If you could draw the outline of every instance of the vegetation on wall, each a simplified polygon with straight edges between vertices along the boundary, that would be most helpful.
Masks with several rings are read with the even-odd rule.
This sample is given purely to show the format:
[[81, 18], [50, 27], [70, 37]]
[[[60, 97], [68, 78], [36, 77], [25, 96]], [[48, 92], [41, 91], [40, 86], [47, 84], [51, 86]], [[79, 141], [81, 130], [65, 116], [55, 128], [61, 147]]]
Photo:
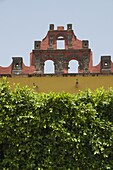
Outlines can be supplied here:
[[3, 170], [68, 170], [100, 170], [113, 169], [113, 90], [111, 89], [106, 91], [103, 89], [99, 89], [94, 92], [88, 90], [75, 95], [65, 93], [61, 93], [37, 94], [27, 87], [22, 87], [16, 86], [15, 90], [11, 91], [9, 85], [5, 79], [0, 84], [0, 169]]

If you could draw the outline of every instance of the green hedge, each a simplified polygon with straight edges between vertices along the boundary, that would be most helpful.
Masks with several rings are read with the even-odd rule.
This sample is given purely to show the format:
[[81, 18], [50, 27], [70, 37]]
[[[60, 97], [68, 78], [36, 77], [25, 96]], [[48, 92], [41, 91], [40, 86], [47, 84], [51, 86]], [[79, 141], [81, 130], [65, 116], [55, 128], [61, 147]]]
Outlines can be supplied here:
[[106, 91], [103, 89], [99, 89], [94, 92], [88, 90], [75, 95], [65, 93], [61, 93], [37, 94], [27, 87], [19, 88], [21, 87], [17, 86], [14, 91], [10, 90], [9, 84], [4, 79], [0, 84], [0, 169], [3, 170], [100, 170], [113, 169], [113, 90], [111, 89]]

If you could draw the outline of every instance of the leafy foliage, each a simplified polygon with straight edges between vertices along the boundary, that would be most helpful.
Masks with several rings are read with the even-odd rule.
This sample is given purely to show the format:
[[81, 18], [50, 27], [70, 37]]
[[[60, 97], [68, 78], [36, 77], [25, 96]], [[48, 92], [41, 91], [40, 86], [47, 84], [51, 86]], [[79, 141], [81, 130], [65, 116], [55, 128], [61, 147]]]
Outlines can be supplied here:
[[103, 89], [98, 89], [94, 92], [88, 90], [75, 95], [65, 93], [61, 93], [37, 94], [32, 90], [27, 87], [20, 88], [18, 84], [13, 92], [5, 79], [0, 84], [0, 169], [5, 170], [43, 170], [47, 169], [52, 170], [99, 170], [113, 169], [113, 100], [113, 90], [111, 89], [106, 91]]

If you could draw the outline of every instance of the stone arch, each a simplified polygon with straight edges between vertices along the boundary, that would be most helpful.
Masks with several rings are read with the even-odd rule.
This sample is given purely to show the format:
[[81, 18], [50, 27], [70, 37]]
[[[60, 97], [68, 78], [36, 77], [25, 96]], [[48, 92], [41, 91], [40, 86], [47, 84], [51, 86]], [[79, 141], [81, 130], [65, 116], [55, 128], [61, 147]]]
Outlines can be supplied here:
[[89, 56], [84, 54], [79, 56], [79, 55], [72, 54], [69, 56], [67, 56], [67, 58], [68, 64], [70, 60], [74, 60], [78, 61], [78, 66], [79, 64], [78, 69], [78, 73], [88, 73], [89, 71], [89, 63], [90, 59], [89, 61]]
[[57, 61], [56, 62], [56, 57], [54, 55], [48, 54], [46, 55], [44, 55], [41, 59], [41, 60], [43, 64], [43, 73], [46, 74], [55, 74], [55, 64]]
[[44, 74], [55, 74], [55, 68], [54, 61], [52, 59], [48, 59], [44, 61]]
[[71, 73], [78, 73], [78, 67], [79, 65], [77, 60], [73, 59], [71, 59], [68, 63], [68, 71], [69, 75]]
[[[66, 60], [67, 64], [67, 74], [69, 70], [68, 66], [69, 67], [70, 67], [69, 64], [70, 61], [76, 61], [76, 65], [75, 63], [76, 67], [78, 67], [78, 70], [76, 70], [76, 74], [78, 71], [78, 73], [83, 72], [83, 68], [84, 66], [83, 62], [83, 58], [77, 55], [73, 54], [72, 54], [68, 56], [67, 57], [67, 62]], [[78, 65], [77, 63], [78, 61]], [[73, 63], [73, 65], [74, 65], [74, 64]]]
[[[55, 37], [56, 50], [57, 49], [62, 49], [66, 49], [67, 41], [67, 36], [65, 34], [59, 33], [61, 34], [57, 34]], [[59, 42], [63, 43], [60, 45], [63, 45], [63, 48], [62, 47], [60, 48], [59, 44], [58, 43], [58, 42], [61, 43]]]
[[67, 38], [67, 35], [66, 35], [62, 33], [57, 33], [59, 34], [56, 34], [55, 38], [55, 42], [58, 38], [59, 37], [63, 37], [66, 42]]
[[57, 46], [57, 49], [65, 49], [65, 39], [64, 41], [63, 37], [60, 36], [57, 40], [56, 42]]

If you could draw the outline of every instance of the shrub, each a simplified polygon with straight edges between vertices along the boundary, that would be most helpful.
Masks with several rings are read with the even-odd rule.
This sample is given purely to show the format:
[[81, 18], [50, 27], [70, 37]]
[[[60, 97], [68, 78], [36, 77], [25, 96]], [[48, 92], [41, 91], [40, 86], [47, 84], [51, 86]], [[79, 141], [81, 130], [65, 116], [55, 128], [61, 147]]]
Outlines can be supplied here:
[[9, 85], [5, 79], [0, 84], [0, 169], [7, 170], [43, 170], [47, 169], [52, 170], [96, 170], [113, 169], [113, 98], [113, 90], [111, 89], [106, 91], [103, 89], [99, 89], [94, 92], [90, 90], [74, 95], [66, 93], [60, 93], [38, 94], [32, 90], [27, 87], [20, 88], [22, 87], [17, 86], [14, 91], [11, 90]]

